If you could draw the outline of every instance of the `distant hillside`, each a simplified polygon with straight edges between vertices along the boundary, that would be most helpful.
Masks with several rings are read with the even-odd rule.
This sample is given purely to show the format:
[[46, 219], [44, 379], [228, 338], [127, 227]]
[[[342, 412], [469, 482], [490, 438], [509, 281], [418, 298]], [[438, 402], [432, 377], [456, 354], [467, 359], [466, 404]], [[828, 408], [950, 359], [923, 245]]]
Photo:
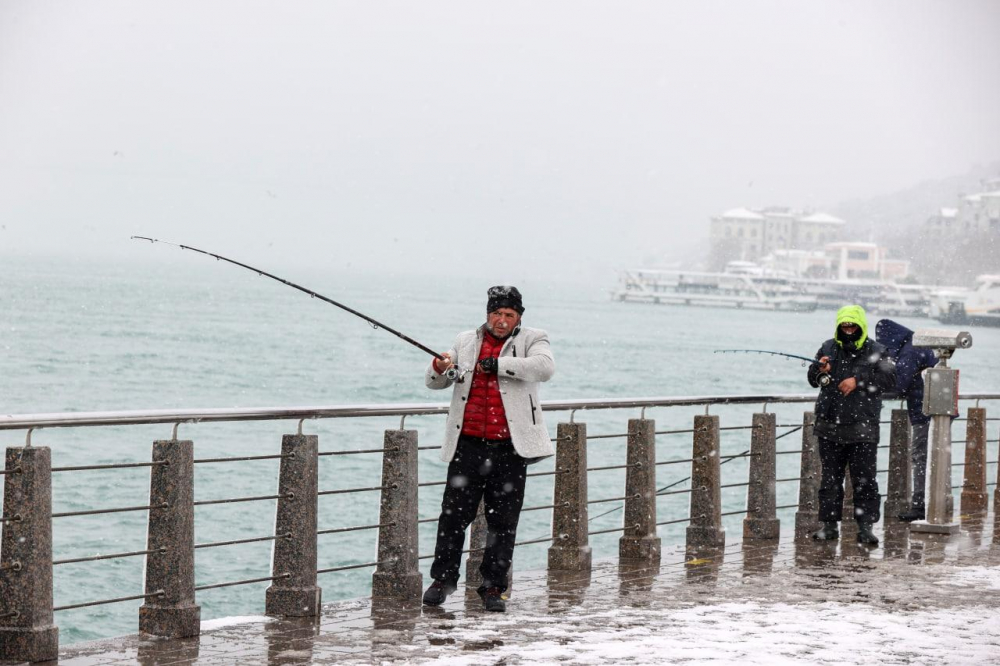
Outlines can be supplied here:
[[917, 281], [934, 284], [971, 285], [978, 274], [997, 271], [1000, 261], [1000, 236], [994, 233], [964, 234], [946, 246], [922, 237], [924, 223], [943, 208], [958, 208], [960, 197], [982, 191], [981, 181], [1000, 176], [1000, 160], [990, 164], [979, 166], [962, 175], [935, 181], [925, 181], [906, 190], [866, 200], [846, 202], [832, 208], [833, 212], [848, 222], [844, 238], [856, 240], [872, 240], [887, 247], [891, 257], [910, 260], [912, 274]]

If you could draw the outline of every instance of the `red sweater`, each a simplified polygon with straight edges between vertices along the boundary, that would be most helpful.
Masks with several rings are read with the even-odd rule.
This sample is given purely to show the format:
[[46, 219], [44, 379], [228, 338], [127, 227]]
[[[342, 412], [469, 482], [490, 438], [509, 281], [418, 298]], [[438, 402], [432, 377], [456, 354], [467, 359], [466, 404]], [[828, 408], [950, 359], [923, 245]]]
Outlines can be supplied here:
[[[510, 433], [500, 392], [497, 374], [488, 374], [478, 371], [473, 376], [467, 403], [464, 411], [462, 435], [491, 439], [510, 439]], [[498, 357], [505, 341], [497, 338], [485, 330], [479, 357], [479, 360]]]

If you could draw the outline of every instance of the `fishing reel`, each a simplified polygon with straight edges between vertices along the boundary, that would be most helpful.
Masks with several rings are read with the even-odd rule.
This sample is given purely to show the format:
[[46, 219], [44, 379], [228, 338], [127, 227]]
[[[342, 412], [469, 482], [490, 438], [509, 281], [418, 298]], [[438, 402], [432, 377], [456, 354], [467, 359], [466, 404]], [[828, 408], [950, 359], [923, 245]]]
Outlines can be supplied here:
[[824, 388], [828, 386], [833, 382], [833, 378], [830, 374], [826, 373], [822, 373], [817, 376], [816, 380], [820, 387]]
[[457, 365], [453, 365], [446, 370], [444, 376], [448, 379], [462, 384], [465, 380], [465, 375], [472, 371], [468, 369], [460, 369]]

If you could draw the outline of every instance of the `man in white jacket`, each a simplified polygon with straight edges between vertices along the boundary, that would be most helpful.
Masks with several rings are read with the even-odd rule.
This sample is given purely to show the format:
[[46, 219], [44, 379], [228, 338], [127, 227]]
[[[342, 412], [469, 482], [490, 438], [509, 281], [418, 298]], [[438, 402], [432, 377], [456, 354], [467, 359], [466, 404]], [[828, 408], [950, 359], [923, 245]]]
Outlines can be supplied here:
[[538, 397], [538, 384], [553, 377], [554, 363], [546, 331], [520, 326], [524, 309], [520, 292], [515, 287], [498, 286], [488, 289], [487, 320], [480, 328], [459, 334], [452, 348], [427, 368], [425, 382], [430, 389], [454, 387], [441, 456], [449, 465], [431, 577], [435, 579], [422, 598], [426, 605], [438, 606], [457, 588], [464, 535], [482, 500], [488, 528], [487, 542], [480, 571], [484, 581], [478, 590], [486, 610], [504, 612], [508, 572], [511, 564], [519, 516], [523, 502], [527, 464], [555, 453], [543, 420]]

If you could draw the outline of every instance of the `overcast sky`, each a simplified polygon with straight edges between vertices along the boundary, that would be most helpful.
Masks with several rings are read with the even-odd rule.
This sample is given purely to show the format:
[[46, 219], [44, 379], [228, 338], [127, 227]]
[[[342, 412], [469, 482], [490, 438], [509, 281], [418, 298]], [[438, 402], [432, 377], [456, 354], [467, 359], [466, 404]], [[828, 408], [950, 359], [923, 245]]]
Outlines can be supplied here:
[[500, 281], [556, 274], [614, 280], [613, 272], [655, 255], [689, 256], [705, 241], [709, 217], [732, 207], [775, 204], [820, 207], [906, 188], [919, 181], [957, 174], [1000, 157], [1000, 2], [507, 2], [133, 2], [3, 0], [0, 8], [0, 255], [60, 253], [146, 259], [150, 250], [128, 241], [130, 233], [157, 236], [274, 267], [292, 264], [488, 276]]

